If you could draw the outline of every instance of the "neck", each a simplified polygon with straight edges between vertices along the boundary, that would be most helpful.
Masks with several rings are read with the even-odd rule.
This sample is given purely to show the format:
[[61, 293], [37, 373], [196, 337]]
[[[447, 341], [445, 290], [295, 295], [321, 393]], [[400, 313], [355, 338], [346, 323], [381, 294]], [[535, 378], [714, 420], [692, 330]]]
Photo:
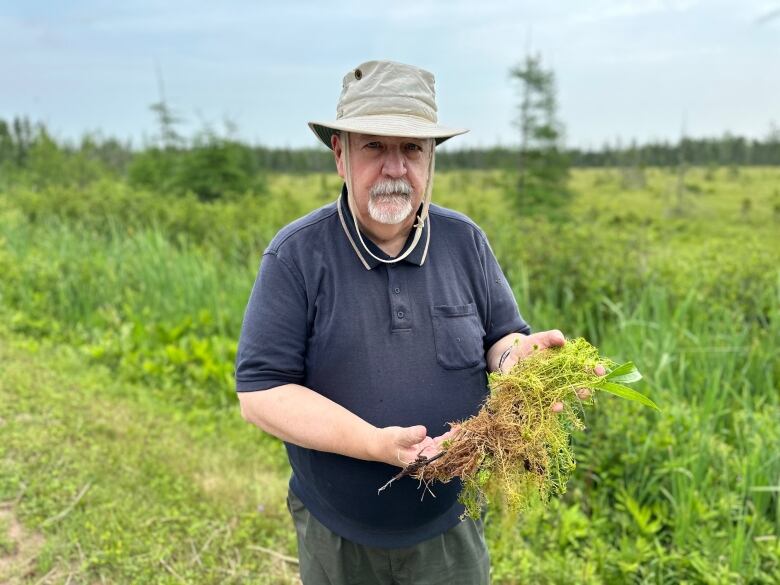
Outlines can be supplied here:
[[399, 255], [413, 227], [416, 220], [416, 214], [412, 213], [409, 218], [398, 224], [389, 225], [376, 222], [369, 218], [366, 223], [358, 219], [358, 225], [362, 232], [367, 236], [384, 252], [393, 258]]

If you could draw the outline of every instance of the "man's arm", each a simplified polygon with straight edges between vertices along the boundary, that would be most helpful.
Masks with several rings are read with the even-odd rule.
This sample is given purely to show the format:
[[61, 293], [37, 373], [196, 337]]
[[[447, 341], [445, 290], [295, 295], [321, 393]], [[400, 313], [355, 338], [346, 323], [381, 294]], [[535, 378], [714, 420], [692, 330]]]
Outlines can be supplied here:
[[[286, 384], [266, 390], [238, 392], [242, 418], [284, 441], [306, 448], [334, 453], [369, 461], [376, 461], [402, 467], [412, 461], [420, 454], [430, 456], [439, 451], [443, 441], [454, 435], [453, 430], [433, 439], [427, 436], [425, 426], [400, 427], [394, 426], [378, 428], [336, 403], [309, 388], [295, 384]], [[490, 371], [496, 371], [504, 351], [510, 350], [501, 367], [506, 372], [518, 361], [536, 349], [563, 345], [565, 338], [559, 330], [553, 330], [527, 335], [512, 333], [500, 339], [487, 351], [487, 361]]]
[[401, 467], [412, 461], [425, 449], [433, 446], [433, 440], [426, 436], [426, 428], [421, 425], [410, 427], [375, 427], [333, 401], [306, 387], [295, 384], [287, 384], [266, 390], [238, 393], [243, 419], [286, 442], [310, 449], [335, 453], [359, 459], [382, 462]]

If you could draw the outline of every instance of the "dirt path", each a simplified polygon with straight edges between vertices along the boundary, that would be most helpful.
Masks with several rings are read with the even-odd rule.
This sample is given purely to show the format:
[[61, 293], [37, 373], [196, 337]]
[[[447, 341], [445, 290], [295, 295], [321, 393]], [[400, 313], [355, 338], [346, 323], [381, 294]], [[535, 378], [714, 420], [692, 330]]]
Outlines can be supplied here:
[[5, 504], [0, 509], [0, 582], [9, 585], [15, 585], [22, 582], [29, 573], [33, 563], [44, 543], [44, 539], [40, 534], [26, 530], [17, 519], [14, 513], [12, 504]]

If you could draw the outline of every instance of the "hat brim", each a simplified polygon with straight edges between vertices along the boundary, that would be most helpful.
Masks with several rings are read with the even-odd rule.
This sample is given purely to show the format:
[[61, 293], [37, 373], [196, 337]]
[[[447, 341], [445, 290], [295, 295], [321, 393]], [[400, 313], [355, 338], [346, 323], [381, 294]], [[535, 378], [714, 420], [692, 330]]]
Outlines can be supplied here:
[[452, 137], [466, 133], [469, 129], [443, 127], [424, 119], [415, 116], [397, 115], [376, 115], [347, 118], [334, 121], [315, 121], [309, 122], [309, 126], [315, 134], [328, 148], [332, 148], [331, 141], [333, 134], [343, 131], [380, 136], [407, 137], [412, 138], [434, 138], [437, 145]]

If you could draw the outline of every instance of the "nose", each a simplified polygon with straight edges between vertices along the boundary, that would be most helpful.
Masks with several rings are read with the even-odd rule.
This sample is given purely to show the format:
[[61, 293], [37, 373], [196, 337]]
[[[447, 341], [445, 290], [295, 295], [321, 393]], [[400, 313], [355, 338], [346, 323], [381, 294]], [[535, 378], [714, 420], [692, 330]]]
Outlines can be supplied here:
[[406, 173], [406, 167], [405, 160], [400, 148], [388, 148], [385, 154], [383, 162], [383, 173], [387, 176], [393, 178], [398, 178], [403, 177]]

